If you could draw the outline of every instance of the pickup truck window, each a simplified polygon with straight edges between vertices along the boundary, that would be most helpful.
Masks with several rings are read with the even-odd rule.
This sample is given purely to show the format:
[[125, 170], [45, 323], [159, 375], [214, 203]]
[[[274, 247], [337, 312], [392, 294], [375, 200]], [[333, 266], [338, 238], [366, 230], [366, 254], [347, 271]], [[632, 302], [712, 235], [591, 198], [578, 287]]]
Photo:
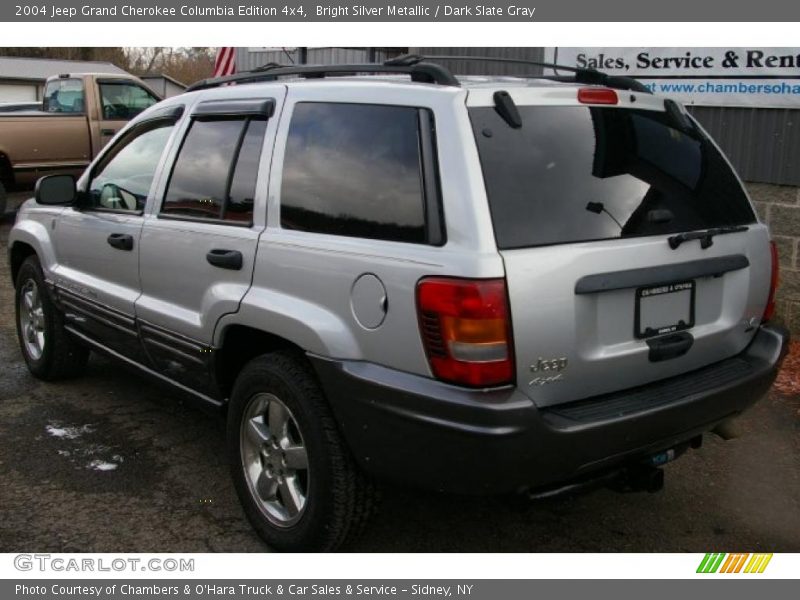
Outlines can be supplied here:
[[420, 142], [419, 109], [403, 106], [334, 103], [298, 103], [294, 109], [285, 154], [281, 190], [281, 227], [288, 229], [353, 237], [420, 243], [427, 241]]
[[266, 121], [247, 118], [195, 120], [186, 135], [171, 175], [161, 212], [161, 215], [249, 224], [252, 220], [254, 196], [259, 162], [266, 129]]
[[79, 79], [57, 79], [48, 82], [45, 90], [43, 102], [43, 108], [45, 112], [56, 113], [84, 114], [85, 110], [85, 99], [83, 82]]
[[109, 120], [130, 120], [147, 108], [158, 102], [157, 98], [140, 86], [134, 83], [122, 81], [101, 81], [98, 85], [102, 104], [103, 118]]
[[94, 170], [84, 208], [130, 212], [139, 212], [143, 211], [156, 169], [174, 126], [173, 121], [156, 121], [135, 131], [115, 145]]

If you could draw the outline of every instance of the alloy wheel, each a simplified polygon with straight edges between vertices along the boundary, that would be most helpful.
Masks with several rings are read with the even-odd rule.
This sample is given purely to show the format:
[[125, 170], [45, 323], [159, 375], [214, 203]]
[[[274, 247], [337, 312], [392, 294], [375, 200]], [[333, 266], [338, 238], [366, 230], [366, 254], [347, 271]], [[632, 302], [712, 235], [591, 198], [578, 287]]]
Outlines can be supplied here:
[[23, 343], [28, 354], [33, 360], [39, 360], [44, 352], [45, 344], [45, 321], [44, 310], [40, 291], [34, 279], [28, 279], [23, 286], [20, 295], [19, 320]]
[[289, 408], [274, 394], [260, 393], [253, 396], [248, 403], [241, 423], [240, 440], [242, 464], [249, 489], [260, 510], [270, 522], [279, 527], [289, 527], [300, 519], [306, 507], [309, 487], [309, 471], [307, 451], [296, 420]]

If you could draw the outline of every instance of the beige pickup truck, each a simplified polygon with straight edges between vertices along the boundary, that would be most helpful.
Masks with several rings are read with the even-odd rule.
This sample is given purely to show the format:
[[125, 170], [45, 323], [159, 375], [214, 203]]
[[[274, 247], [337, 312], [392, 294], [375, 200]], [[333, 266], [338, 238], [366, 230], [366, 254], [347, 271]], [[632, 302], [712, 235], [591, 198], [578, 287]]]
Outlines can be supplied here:
[[47, 79], [41, 108], [37, 110], [0, 112], [0, 218], [5, 213], [6, 190], [30, 187], [40, 176], [57, 173], [81, 173], [99, 150], [131, 119], [161, 99], [158, 95], [139, 79], [130, 75], [82, 73], [57, 75]]

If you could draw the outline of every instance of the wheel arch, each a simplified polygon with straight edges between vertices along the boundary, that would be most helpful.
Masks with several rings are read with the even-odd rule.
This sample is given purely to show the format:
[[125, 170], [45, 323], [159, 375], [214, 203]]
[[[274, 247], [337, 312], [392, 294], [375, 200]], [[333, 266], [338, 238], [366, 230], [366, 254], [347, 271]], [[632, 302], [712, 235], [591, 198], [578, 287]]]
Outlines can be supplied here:
[[9, 235], [8, 243], [12, 282], [15, 282], [19, 268], [27, 257], [33, 255], [37, 256], [46, 278], [50, 276], [55, 266], [55, 257], [48, 231], [43, 224], [37, 221], [23, 219], [16, 222]]
[[238, 323], [232, 323], [223, 328], [219, 334], [219, 341], [214, 352], [214, 376], [218, 387], [223, 397], [228, 398], [238, 375], [247, 363], [258, 356], [271, 352], [281, 350], [287, 350], [295, 353], [300, 357], [305, 357], [305, 350], [292, 341], [264, 330]]
[[33, 246], [25, 242], [17, 241], [10, 246], [9, 251], [9, 258], [12, 286], [15, 286], [18, 274], [21, 267], [25, 260], [30, 256], [36, 256], [37, 254]]
[[[221, 367], [215, 367], [215, 375], [222, 378], [217, 380], [232, 385], [225, 374], [217, 370], [229, 368], [231, 364], [242, 366], [241, 359], [242, 355], [249, 360], [255, 356], [272, 350], [290, 348], [303, 354], [310, 353], [331, 358], [360, 359], [362, 354], [356, 339], [344, 320], [323, 306], [307, 300], [264, 288], [253, 288], [246, 295], [237, 312], [224, 315], [218, 322], [215, 328], [212, 345], [221, 362]], [[223, 386], [221, 390], [226, 397], [230, 387]], [[231, 356], [239, 357], [234, 361]]]

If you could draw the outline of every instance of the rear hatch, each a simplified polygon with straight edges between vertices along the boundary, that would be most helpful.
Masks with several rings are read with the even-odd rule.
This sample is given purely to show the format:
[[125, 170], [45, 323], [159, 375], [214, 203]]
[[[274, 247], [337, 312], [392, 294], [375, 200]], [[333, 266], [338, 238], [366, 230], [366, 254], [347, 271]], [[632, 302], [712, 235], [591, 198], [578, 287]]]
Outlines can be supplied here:
[[[639, 93], [616, 91], [617, 104], [585, 104], [578, 101], [578, 88], [563, 87], [507, 89], [521, 119], [521, 127], [509, 107], [496, 107], [494, 93], [485, 89], [470, 92], [468, 108], [479, 153], [497, 244], [505, 264], [513, 328], [518, 387], [539, 406], [548, 406], [638, 386], [706, 366], [741, 352], [752, 338], [763, 313], [769, 290], [771, 262], [768, 231], [756, 218], [743, 186], [716, 145], [676, 104], [666, 111], [663, 99]], [[721, 229], [714, 235], [697, 236], [712, 228]], [[608, 95], [589, 98], [609, 101]]]

